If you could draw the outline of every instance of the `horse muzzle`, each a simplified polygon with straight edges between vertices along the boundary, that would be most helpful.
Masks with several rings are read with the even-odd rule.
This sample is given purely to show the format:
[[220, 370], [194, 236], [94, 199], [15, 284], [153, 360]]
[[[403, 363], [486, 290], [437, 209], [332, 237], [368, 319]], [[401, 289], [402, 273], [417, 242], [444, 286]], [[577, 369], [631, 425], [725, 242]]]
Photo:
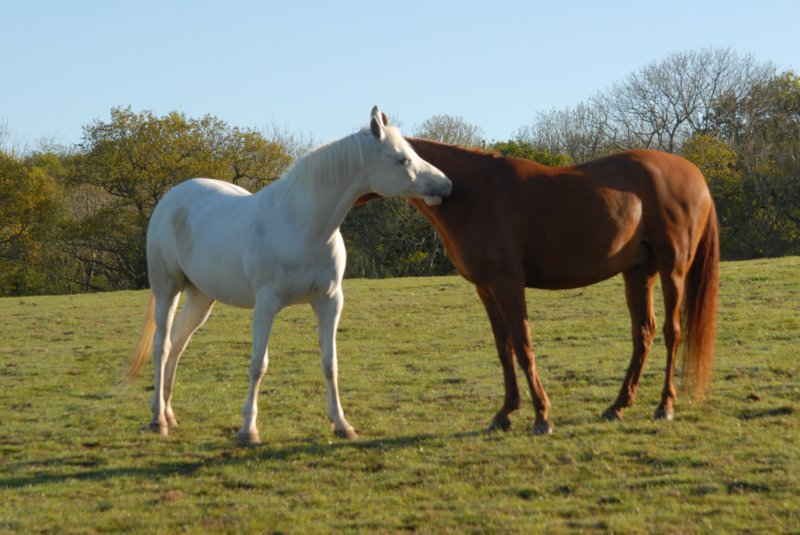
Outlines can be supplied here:
[[440, 177], [437, 177], [426, 187], [422, 197], [425, 203], [429, 206], [436, 206], [442, 204], [442, 199], [449, 196], [452, 191], [452, 181], [444, 175]]

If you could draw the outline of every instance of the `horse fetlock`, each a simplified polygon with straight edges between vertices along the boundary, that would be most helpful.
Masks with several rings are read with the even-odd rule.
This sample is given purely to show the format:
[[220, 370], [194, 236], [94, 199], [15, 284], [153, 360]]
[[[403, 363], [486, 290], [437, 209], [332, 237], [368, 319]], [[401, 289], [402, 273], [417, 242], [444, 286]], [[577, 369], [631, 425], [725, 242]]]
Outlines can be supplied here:
[[149, 424], [149, 430], [162, 436], [169, 436], [169, 428], [166, 420], [162, 421], [154, 421]]
[[622, 409], [612, 406], [602, 413], [601, 419], [608, 421], [619, 421], [623, 420]]
[[487, 430], [487, 431], [491, 432], [498, 431], [509, 431], [511, 427], [511, 421], [508, 415], [503, 414], [499, 414], [494, 417]]
[[554, 427], [552, 423], [548, 420], [544, 421], [535, 423], [532, 429], [532, 434], [536, 436], [537, 435], [548, 435], [554, 433]]
[[340, 428], [334, 428], [334, 434], [337, 438], [353, 440], [358, 439], [358, 435], [356, 431], [352, 426], [348, 425], [348, 426]]
[[659, 406], [656, 410], [654, 414], [654, 420], [661, 420], [672, 421], [674, 418], [674, 410], [670, 407], [665, 407]]
[[238, 437], [238, 445], [245, 447], [252, 447], [257, 446], [261, 444], [261, 440], [258, 431], [247, 431], [243, 432], [239, 432]]

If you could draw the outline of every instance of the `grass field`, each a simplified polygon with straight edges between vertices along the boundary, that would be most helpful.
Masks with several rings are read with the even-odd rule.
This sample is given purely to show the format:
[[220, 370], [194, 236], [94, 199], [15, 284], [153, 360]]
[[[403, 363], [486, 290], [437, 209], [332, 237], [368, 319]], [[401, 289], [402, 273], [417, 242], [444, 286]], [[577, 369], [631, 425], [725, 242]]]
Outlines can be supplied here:
[[722, 264], [720, 329], [714, 377], [706, 402], [698, 406], [680, 396], [674, 422], [651, 421], [663, 380], [664, 353], [659, 336], [635, 404], [618, 424], [600, 421], [599, 416], [616, 395], [630, 357], [629, 325], [620, 278], [577, 291], [527, 293], [539, 368], [553, 406], [554, 435], [531, 437], [532, 413], [528, 393], [509, 433], [483, 433], [502, 400], [502, 377], [488, 323], [473, 288], [459, 277], [345, 281], [346, 303], [339, 334], [340, 385], [345, 412], [362, 437], [351, 442], [334, 439], [325, 416], [324, 388], [311, 310], [306, 307], [289, 308], [280, 314], [270, 342], [270, 367], [260, 397], [261, 448], [244, 449], [235, 445], [246, 388], [251, 331], [248, 311], [220, 305], [189, 346], [178, 373], [175, 411], [182, 425], [167, 439], [147, 432], [151, 383], [149, 371], [128, 388], [119, 384], [123, 362], [137, 335], [147, 298], [144, 292], [0, 299], [0, 397], [0, 533], [345, 532], [660, 532], [800, 532], [800, 258]]

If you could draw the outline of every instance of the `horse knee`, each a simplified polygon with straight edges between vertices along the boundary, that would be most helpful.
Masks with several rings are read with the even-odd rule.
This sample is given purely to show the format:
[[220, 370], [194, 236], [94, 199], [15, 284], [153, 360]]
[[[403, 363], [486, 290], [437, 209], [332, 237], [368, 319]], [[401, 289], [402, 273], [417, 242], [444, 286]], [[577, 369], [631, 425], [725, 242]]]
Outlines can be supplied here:
[[337, 364], [334, 358], [323, 358], [322, 363], [322, 369], [325, 380], [334, 380], [337, 375]]
[[641, 339], [643, 344], [646, 349], [650, 347], [655, 339], [657, 328], [657, 326], [654, 318], [641, 326], [640, 333]]
[[533, 364], [534, 360], [534, 353], [532, 348], [526, 347], [521, 351], [516, 351], [517, 361], [520, 367], [524, 370], [530, 369]]
[[663, 329], [663, 333], [665, 341], [668, 345], [672, 346], [676, 346], [681, 343], [682, 337], [682, 332], [681, 327], [679, 323], [666, 322]]
[[257, 380], [261, 378], [266, 372], [268, 368], [268, 358], [266, 354], [262, 359], [255, 358], [251, 360], [250, 369], [250, 373], [251, 379]]

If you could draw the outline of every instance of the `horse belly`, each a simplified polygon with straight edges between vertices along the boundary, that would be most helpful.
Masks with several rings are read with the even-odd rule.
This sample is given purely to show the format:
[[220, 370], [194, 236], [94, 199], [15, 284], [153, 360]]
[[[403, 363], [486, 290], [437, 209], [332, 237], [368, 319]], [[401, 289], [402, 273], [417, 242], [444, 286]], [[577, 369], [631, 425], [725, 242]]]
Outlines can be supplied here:
[[190, 283], [202, 292], [215, 300], [238, 307], [251, 308], [255, 302], [255, 295], [252, 286], [245, 275], [242, 264], [242, 253], [233, 235], [227, 243], [222, 240], [207, 241], [201, 237], [195, 240], [193, 251], [188, 255], [180, 255], [179, 260], [181, 269]]
[[526, 258], [526, 284], [530, 287], [550, 289], [566, 289], [586, 286], [606, 280], [644, 260], [647, 254], [647, 247], [643, 241], [643, 228], [641, 224], [641, 203], [636, 199], [628, 199], [629, 202], [620, 203], [610, 209], [607, 205], [601, 215], [595, 214], [585, 220], [565, 221], [561, 224], [549, 225], [537, 247], [537, 243], [531, 243]]

